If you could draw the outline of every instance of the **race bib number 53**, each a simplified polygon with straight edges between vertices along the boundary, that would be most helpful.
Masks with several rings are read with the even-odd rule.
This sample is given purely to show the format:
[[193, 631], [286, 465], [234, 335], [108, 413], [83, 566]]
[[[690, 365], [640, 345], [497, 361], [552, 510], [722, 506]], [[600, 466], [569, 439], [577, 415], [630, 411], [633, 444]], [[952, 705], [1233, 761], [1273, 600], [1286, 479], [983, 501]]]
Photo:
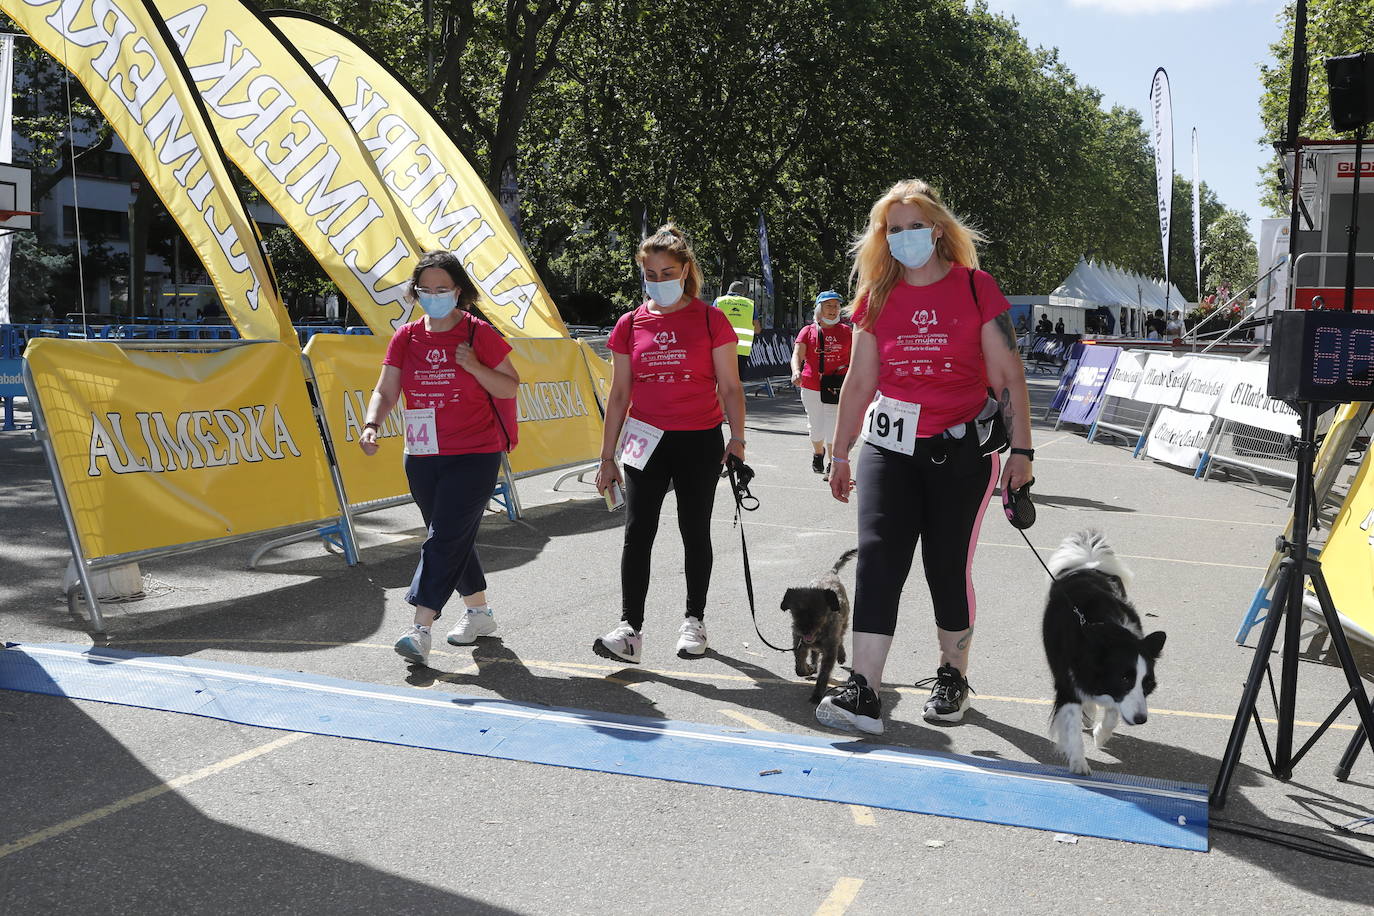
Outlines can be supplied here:
[[869, 406], [864, 422], [864, 437], [869, 443], [894, 451], [909, 455], [914, 453], [920, 405], [879, 395]]
[[624, 424], [621, 441], [620, 456], [621, 463], [639, 470], [643, 470], [653, 452], [658, 447], [664, 431], [634, 418], [628, 418]]

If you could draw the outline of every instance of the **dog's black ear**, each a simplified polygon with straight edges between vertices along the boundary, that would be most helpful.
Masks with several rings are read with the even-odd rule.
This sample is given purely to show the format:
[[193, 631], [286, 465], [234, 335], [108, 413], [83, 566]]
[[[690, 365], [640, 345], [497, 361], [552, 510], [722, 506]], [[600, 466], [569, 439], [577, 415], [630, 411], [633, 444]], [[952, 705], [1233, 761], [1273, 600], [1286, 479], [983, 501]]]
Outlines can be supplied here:
[[832, 613], [839, 613], [840, 608], [838, 596], [833, 590], [826, 589], [824, 594], [828, 605]]
[[1163, 648], [1166, 640], [1166, 633], [1163, 631], [1156, 631], [1144, 637], [1142, 641], [1142, 651], [1149, 657], [1153, 659], [1158, 659], [1162, 653]]
[[784, 611], [788, 611], [796, 589], [794, 588], [788, 588], [785, 593], [780, 604], [780, 609]]

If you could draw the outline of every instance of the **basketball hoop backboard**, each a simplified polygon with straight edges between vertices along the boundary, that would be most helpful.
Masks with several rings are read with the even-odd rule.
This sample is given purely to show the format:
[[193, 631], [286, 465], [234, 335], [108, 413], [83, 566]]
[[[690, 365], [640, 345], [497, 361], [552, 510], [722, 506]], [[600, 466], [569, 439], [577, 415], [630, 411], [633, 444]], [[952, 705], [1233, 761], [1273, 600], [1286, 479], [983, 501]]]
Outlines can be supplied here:
[[31, 169], [7, 164], [0, 164], [0, 231], [26, 231], [34, 229], [33, 218], [38, 213], [31, 208]]

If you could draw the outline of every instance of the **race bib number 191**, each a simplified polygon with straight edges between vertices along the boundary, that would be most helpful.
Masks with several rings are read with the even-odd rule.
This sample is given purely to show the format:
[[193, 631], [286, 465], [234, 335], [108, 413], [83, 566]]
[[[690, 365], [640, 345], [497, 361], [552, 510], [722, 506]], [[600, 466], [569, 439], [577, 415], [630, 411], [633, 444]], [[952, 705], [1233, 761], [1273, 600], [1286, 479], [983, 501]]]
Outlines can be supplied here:
[[628, 418], [624, 424], [621, 441], [620, 456], [621, 463], [639, 470], [643, 470], [653, 452], [657, 447], [663, 436], [664, 431], [634, 418]]
[[434, 408], [404, 410], [405, 434], [405, 452], [410, 455], [434, 455], [438, 453], [437, 430]]
[[914, 453], [920, 405], [879, 395], [869, 406], [864, 422], [864, 437], [870, 443], [889, 450], [909, 455]]

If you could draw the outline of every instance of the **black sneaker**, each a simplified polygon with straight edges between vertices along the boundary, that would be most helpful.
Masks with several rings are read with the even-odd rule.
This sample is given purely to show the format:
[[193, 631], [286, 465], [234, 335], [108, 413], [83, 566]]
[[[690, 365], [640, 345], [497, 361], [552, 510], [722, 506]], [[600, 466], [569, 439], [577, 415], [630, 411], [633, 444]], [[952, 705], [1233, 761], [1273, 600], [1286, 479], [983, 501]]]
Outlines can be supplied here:
[[812, 464], [811, 466], [814, 473], [823, 473], [824, 469], [824, 457], [820, 454], [813, 454]]
[[916, 688], [931, 686], [931, 693], [923, 708], [923, 717], [927, 721], [959, 722], [970, 705], [970, 695], [973, 691], [968, 682], [958, 670], [951, 665], [946, 664], [938, 667], [936, 677], [924, 679], [915, 683]]
[[856, 728], [869, 734], [878, 735], [883, 733], [884, 727], [881, 717], [881, 704], [874, 690], [869, 687], [863, 675], [852, 673], [847, 683], [841, 687], [832, 688], [821, 700], [816, 709], [816, 716], [819, 723], [828, 727], [851, 730]]
[[827, 482], [830, 480], [832, 471], [832, 464], [827, 461], [822, 477], [822, 481]]

